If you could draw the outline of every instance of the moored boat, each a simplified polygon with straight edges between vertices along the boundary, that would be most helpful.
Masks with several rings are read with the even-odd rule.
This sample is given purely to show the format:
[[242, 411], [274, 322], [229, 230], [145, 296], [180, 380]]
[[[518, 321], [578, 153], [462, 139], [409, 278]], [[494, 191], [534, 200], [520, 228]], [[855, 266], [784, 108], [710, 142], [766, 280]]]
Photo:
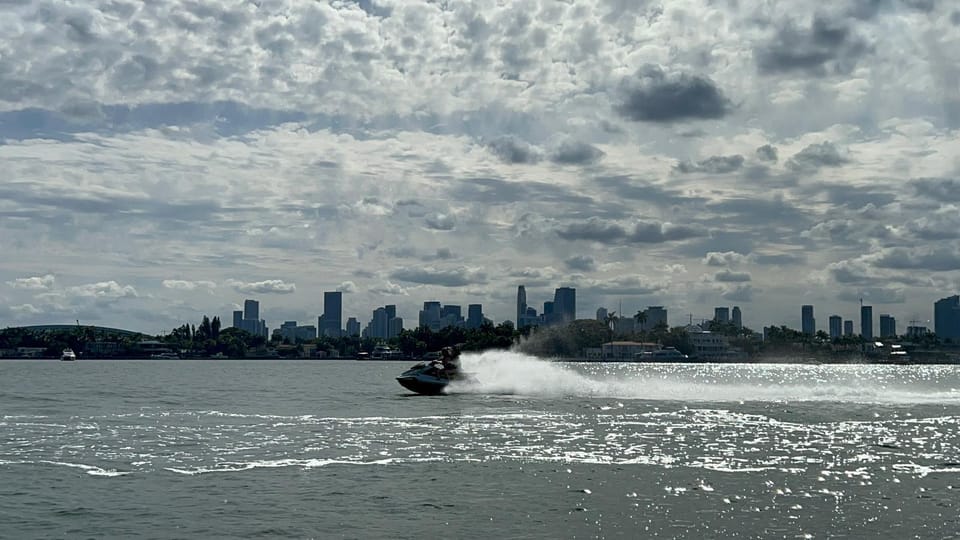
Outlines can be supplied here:
[[61, 361], [76, 361], [76, 354], [71, 348], [67, 348], [62, 351], [61, 357]]

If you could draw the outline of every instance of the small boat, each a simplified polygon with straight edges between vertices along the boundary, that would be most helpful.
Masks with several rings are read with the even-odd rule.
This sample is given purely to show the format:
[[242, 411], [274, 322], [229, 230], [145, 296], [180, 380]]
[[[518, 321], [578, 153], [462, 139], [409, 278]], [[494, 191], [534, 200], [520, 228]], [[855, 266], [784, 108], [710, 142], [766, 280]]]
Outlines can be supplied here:
[[76, 355], [72, 349], [67, 348], [62, 351], [61, 357], [61, 361], [76, 361]]
[[456, 381], [467, 381], [472, 380], [471, 376], [458, 370], [452, 371], [443, 368], [439, 362], [420, 362], [408, 369], [396, 378], [399, 384], [413, 392], [426, 395], [436, 395], [443, 394], [450, 383]]

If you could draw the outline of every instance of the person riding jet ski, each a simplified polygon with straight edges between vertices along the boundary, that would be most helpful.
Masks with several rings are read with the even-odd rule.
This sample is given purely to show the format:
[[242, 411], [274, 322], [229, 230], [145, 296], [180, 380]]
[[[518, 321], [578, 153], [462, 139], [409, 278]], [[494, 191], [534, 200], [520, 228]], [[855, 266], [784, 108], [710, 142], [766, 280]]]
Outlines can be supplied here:
[[440, 352], [440, 357], [437, 368], [449, 378], [451, 378], [458, 374], [460, 369], [459, 350], [453, 347], [444, 347]]

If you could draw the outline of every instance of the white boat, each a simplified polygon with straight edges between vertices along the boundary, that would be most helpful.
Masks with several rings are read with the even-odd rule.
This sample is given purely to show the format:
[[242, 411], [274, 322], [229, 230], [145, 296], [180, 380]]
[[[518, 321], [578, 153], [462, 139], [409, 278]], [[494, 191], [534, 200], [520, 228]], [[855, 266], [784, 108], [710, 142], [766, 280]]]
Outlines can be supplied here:
[[169, 352], [164, 352], [162, 353], [156, 353], [151, 355], [150, 359], [174, 360], [179, 359], [179, 355], [177, 353]]
[[643, 362], [679, 362], [689, 360], [689, 356], [682, 353], [673, 347], [666, 347], [658, 350], [639, 353], [635, 356], [636, 361]]
[[62, 351], [61, 357], [61, 361], [76, 361], [76, 355], [72, 349], [67, 348]]

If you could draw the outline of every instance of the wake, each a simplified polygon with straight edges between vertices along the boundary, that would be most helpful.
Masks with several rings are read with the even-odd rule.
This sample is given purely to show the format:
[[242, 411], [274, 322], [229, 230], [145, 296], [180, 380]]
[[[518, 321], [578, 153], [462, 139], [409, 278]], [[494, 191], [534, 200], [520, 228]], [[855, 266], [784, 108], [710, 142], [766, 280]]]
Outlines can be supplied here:
[[[452, 383], [448, 389], [450, 394], [481, 394], [553, 397], [609, 398], [666, 401], [705, 402], [833, 402], [876, 404], [945, 404], [960, 405], [960, 389], [931, 387], [928, 380], [923, 386], [880, 379], [871, 371], [857, 372], [830, 366], [796, 366], [785, 372], [784, 366], [746, 365], [660, 364], [573, 364], [549, 361], [514, 351], [489, 351], [478, 354], [464, 353], [461, 357], [462, 370], [473, 375], [473, 380]], [[827, 383], [812, 383], [810, 369], [816, 369], [819, 380], [831, 380]], [[835, 369], [842, 377], [832, 376]], [[598, 374], [585, 371], [605, 371]]]

